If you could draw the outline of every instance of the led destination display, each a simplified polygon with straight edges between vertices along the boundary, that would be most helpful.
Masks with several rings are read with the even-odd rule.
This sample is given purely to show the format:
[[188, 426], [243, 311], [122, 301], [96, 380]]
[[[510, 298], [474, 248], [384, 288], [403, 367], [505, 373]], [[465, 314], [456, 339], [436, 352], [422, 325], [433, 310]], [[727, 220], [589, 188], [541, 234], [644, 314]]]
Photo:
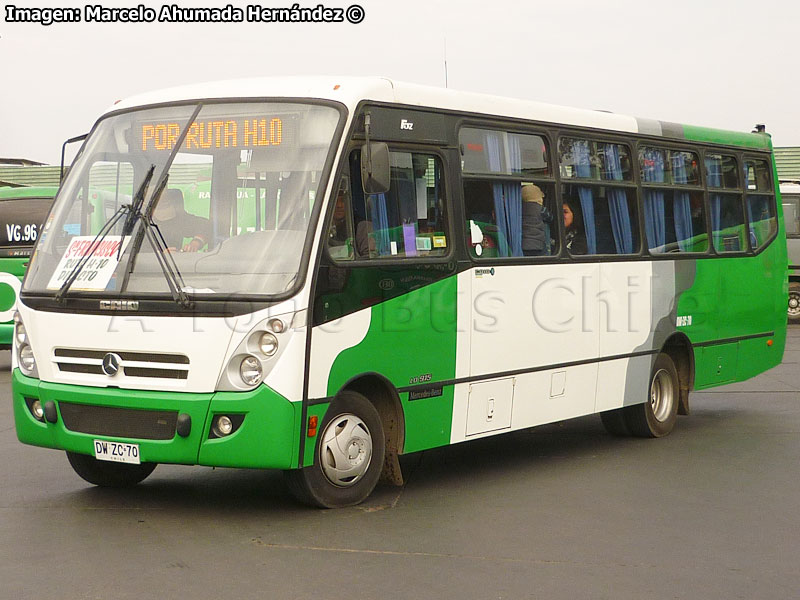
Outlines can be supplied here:
[[[197, 120], [190, 126], [183, 144], [183, 149], [191, 151], [227, 148], [236, 148], [247, 149], [279, 146], [292, 140], [292, 123], [277, 117], [237, 117], [235, 118], [216, 118], [212, 120]], [[142, 123], [137, 129], [138, 144], [142, 151], [171, 151], [177, 142], [184, 124], [177, 122]]]

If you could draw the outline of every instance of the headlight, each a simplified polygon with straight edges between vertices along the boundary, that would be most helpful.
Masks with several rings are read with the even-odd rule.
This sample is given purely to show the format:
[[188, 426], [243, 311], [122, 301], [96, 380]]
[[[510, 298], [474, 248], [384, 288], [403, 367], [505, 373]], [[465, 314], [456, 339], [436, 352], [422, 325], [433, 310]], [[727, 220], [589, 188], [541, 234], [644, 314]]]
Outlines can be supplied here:
[[263, 373], [262, 367], [260, 362], [255, 356], [247, 356], [242, 361], [239, 369], [240, 377], [245, 384], [249, 386], [256, 386], [261, 380]]
[[27, 333], [24, 325], [17, 315], [15, 317], [15, 336], [18, 347], [20, 347], [27, 344]]
[[278, 348], [278, 341], [276, 337], [271, 333], [267, 332], [262, 334], [259, 341], [259, 348], [262, 353], [266, 356], [273, 356], [276, 352]]
[[35, 360], [32, 349], [29, 345], [26, 344], [19, 347], [19, 352], [18, 357], [20, 366], [25, 372], [29, 374], [33, 372], [36, 366]]

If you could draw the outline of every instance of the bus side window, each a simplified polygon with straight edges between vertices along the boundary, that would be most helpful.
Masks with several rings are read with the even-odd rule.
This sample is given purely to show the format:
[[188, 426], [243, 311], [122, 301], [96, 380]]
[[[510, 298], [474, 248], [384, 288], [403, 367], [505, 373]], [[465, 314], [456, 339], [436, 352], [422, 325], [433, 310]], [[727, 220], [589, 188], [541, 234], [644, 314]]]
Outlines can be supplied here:
[[340, 183], [334, 202], [333, 213], [327, 231], [327, 245], [331, 257], [337, 260], [352, 260], [354, 256], [354, 243], [349, 178], [344, 177]]
[[[366, 195], [360, 185], [351, 186], [351, 213], [354, 226], [354, 253], [356, 259], [376, 259], [443, 256], [447, 254], [450, 243], [445, 210], [443, 174], [440, 158], [434, 155], [412, 152], [391, 151], [390, 155], [391, 177], [390, 188], [386, 193]], [[350, 155], [351, 181], [360, 181], [360, 152], [355, 151]]]

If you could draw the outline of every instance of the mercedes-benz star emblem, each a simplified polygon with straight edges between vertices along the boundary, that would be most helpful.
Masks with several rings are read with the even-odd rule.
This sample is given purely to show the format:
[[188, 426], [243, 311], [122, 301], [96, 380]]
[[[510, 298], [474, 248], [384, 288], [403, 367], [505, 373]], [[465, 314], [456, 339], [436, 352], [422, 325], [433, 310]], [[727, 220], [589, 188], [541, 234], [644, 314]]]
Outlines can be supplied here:
[[102, 369], [103, 373], [110, 377], [115, 375], [119, 371], [121, 359], [120, 356], [114, 353], [107, 353], [104, 357], [102, 363]]

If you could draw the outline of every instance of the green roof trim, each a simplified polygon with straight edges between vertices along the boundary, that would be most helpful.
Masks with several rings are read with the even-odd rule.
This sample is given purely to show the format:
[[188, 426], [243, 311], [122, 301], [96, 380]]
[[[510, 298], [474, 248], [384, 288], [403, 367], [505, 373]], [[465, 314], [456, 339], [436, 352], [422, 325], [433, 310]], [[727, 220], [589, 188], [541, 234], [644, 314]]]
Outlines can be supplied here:
[[683, 128], [686, 139], [699, 142], [705, 142], [765, 150], [771, 149], [771, 138], [766, 134], [759, 134], [738, 132], [709, 128], [684, 125]]

